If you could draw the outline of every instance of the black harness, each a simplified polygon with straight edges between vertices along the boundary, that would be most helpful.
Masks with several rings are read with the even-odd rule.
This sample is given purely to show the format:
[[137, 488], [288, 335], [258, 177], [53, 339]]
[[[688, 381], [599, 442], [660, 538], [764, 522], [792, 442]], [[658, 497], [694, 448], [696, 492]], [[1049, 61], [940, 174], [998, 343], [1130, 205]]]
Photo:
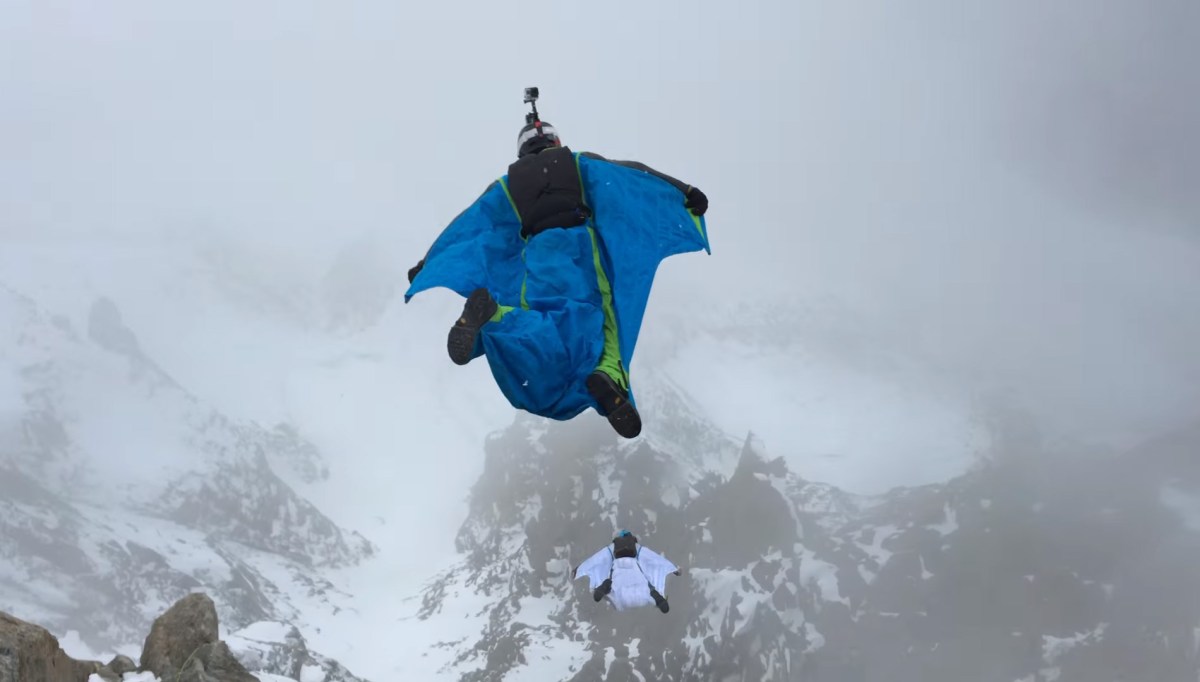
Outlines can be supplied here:
[[[610, 565], [609, 581], [611, 582], [612, 576], [615, 569], [615, 559], [620, 558], [632, 558], [637, 559], [640, 551], [638, 546], [636, 537], [630, 535], [617, 538], [613, 541], [613, 548], [609, 550], [613, 553], [614, 564]], [[636, 563], [637, 568], [646, 580], [652, 597], [655, 598], [656, 603], [662, 598], [642, 569], [640, 563]]]
[[522, 224], [522, 237], [529, 238], [548, 229], [559, 227], [564, 228], [574, 227], [586, 224], [592, 213], [584, 201], [582, 184], [574, 155], [567, 147], [556, 147], [523, 157], [509, 166], [507, 180], [509, 192]]
[[627, 535], [614, 539], [613, 544], [613, 552], [614, 558], [637, 558], [637, 540], [635, 536], [631, 535]]

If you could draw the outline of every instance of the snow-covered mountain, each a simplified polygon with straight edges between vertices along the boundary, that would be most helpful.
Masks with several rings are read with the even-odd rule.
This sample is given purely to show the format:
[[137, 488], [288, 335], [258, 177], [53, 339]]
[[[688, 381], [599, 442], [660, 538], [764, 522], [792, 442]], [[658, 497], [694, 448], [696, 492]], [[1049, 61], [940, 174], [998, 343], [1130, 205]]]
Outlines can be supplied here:
[[228, 417], [192, 396], [141, 351], [136, 335], [123, 324], [116, 304], [102, 297], [92, 304], [85, 330], [40, 308], [33, 300], [7, 287], [0, 289], [0, 357], [7, 373], [5, 405], [0, 417], [0, 587], [4, 608], [61, 632], [77, 630], [87, 646], [100, 650], [134, 644], [157, 613], [196, 587], [216, 595], [224, 620], [234, 629], [263, 621], [289, 621], [305, 618], [289, 595], [301, 584], [317, 599], [335, 602], [335, 590], [321, 570], [355, 564], [372, 556], [376, 548], [358, 533], [339, 527], [287, 481], [313, 482], [328, 474], [322, 455], [285, 423], [269, 429]]
[[[428, 586], [417, 618], [442, 637], [438, 654], [429, 654], [429, 668], [462, 680], [962, 680], [1195, 680], [1200, 671], [1200, 542], [1195, 454], [1200, 453], [1200, 430], [1184, 433], [1125, 456], [1105, 458], [1084, 454], [1037, 459], [1037, 447], [1015, 423], [996, 423], [996, 445], [989, 460], [945, 483], [903, 488], [873, 496], [853, 495], [798, 475], [753, 437], [733, 443], [685, 406], [687, 399], [664, 384], [650, 401], [677, 430], [633, 444], [619, 443], [602, 429], [525, 420], [488, 440], [486, 471], [472, 491], [470, 515], [456, 538], [464, 559]], [[684, 568], [682, 577], [667, 580], [671, 612], [620, 613], [592, 601], [585, 580], [571, 583], [570, 569], [610, 539], [618, 528], [627, 528]]]
[[[0, 609], [49, 628], [75, 657], [106, 660], [117, 652], [136, 657], [150, 620], [188, 591], [203, 590], [215, 599], [229, 639], [248, 660], [280, 663], [275, 673], [307, 660], [306, 681], [322, 669], [330, 680], [389, 679], [393, 657], [372, 645], [374, 634], [396, 619], [397, 603], [413, 592], [417, 581], [452, 556], [452, 531], [461, 521], [466, 490], [482, 464], [477, 451], [485, 433], [511, 420], [511, 410], [492, 389], [486, 365], [463, 369], [425, 360], [422, 353], [444, 360], [442, 318], [453, 319], [453, 297], [412, 308], [396, 307], [393, 265], [361, 243], [316, 265], [225, 244], [30, 241], [10, 241], [0, 258]], [[454, 401], [426, 389], [446, 386]], [[464, 395], [471, 411], [451, 409]]]
[[730, 310], [669, 309], [648, 331], [649, 342], [641, 346], [644, 367], [659, 368], [695, 402], [698, 410], [729, 434], [757, 433], [772, 451], [784, 456], [790, 467], [810, 478], [858, 492], [882, 493], [893, 487], [943, 481], [968, 469], [990, 445], [986, 420], [991, 407], [981, 398], [981, 392], [937, 371], [934, 364], [897, 351], [891, 342], [837, 302], [778, 302], [765, 297]]
[[[706, 679], [907, 680], [1197, 679], [1198, 586], [1190, 568], [1200, 557], [1200, 433], [1181, 430], [1126, 456], [1052, 453], [1017, 416], [969, 404], [911, 360], [881, 351], [838, 307], [655, 313], [633, 366], [634, 385], [647, 422], [642, 439], [624, 443], [593, 413], [562, 424], [514, 414], [495, 389], [485, 363], [453, 368], [443, 357], [445, 325], [461, 302], [448, 295], [408, 307], [398, 303], [397, 268], [362, 242], [331, 258], [320, 277], [294, 276], [267, 255], [208, 248], [198, 258], [170, 248], [88, 249], [13, 245], [0, 261], [0, 609], [46, 626], [85, 659], [136, 653], [151, 619], [186, 592], [201, 588], [215, 599], [230, 644], [251, 670], [307, 680], [492, 679]], [[625, 526], [684, 568], [666, 587], [672, 610], [615, 614], [569, 578], [570, 568]]]

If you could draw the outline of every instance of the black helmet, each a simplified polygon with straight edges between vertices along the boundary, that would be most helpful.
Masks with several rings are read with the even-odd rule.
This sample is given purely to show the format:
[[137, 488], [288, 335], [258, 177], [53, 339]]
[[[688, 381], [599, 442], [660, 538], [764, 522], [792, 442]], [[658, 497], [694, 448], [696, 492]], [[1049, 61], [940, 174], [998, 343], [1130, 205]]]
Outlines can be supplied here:
[[525, 125], [521, 130], [518, 136], [518, 158], [522, 157], [528, 154], [550, 146], [561, 146], [561, 141], [554, 127], [548, 122], [537, 120]]

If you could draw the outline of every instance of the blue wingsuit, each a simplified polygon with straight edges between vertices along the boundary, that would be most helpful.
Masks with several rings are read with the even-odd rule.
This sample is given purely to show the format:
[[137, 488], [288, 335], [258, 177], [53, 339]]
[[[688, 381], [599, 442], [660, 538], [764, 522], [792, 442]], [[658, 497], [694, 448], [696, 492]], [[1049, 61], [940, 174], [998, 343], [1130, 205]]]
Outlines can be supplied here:
[[[505, 174], [448, 225], [430, 249], [406, 293], [405, 302], [424, 290], [443, 286], [465, 297], [484, 287], [501, 307], [494, 317], [481, 327], [473, 357], [485, 355], [499, 389], [515, 408], [557, 420], [568, 420], [589, 408], [600, 410], [584, 383], [604, 357], [619, 358], [622, 373], [630, 364], [658, 263], [671, 255], [710, 249], [705, 218], [688, 211], [678, 182], [637, 163], [610, 161], [594, 154], [571, 152], [583, 190], [583, 199], [591, 215], [583, 225], [543, 230], [529, 237], [523, 236], [521, 219]], [[625, 383], [629, 402], [634, 403], [633, 390]]]

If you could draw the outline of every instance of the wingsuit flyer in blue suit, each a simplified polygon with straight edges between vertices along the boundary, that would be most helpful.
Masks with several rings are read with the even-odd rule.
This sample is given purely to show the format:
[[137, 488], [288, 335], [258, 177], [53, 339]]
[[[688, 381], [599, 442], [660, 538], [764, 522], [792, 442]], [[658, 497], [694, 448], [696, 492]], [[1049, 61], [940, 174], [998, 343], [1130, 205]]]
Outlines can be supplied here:
[[410, 270], [405, 302], [424, 290], [445, 286], [466, 298], [463, 312], [448, 332], [447, 351], [459, 366], [485, 355], [500, 391], [515, 408], [555, 420], [569, 420], [591, 407], [605, 417], [621, 437], [638, 437], [642, 426], [628, 372], [656, 270], [663, 259], [676, 254], [710, 250], [705, 217], [709, 199], [701, 191], [638, 162], [610, 160], [591, 152], [576, 153], [563, 145], [555, 128], [539, 118], [536, 106], [538, 88], [526, 88], [525, 102], [533, 105], [518, 136], [518, 159], [442, 231], [422, 260]]

